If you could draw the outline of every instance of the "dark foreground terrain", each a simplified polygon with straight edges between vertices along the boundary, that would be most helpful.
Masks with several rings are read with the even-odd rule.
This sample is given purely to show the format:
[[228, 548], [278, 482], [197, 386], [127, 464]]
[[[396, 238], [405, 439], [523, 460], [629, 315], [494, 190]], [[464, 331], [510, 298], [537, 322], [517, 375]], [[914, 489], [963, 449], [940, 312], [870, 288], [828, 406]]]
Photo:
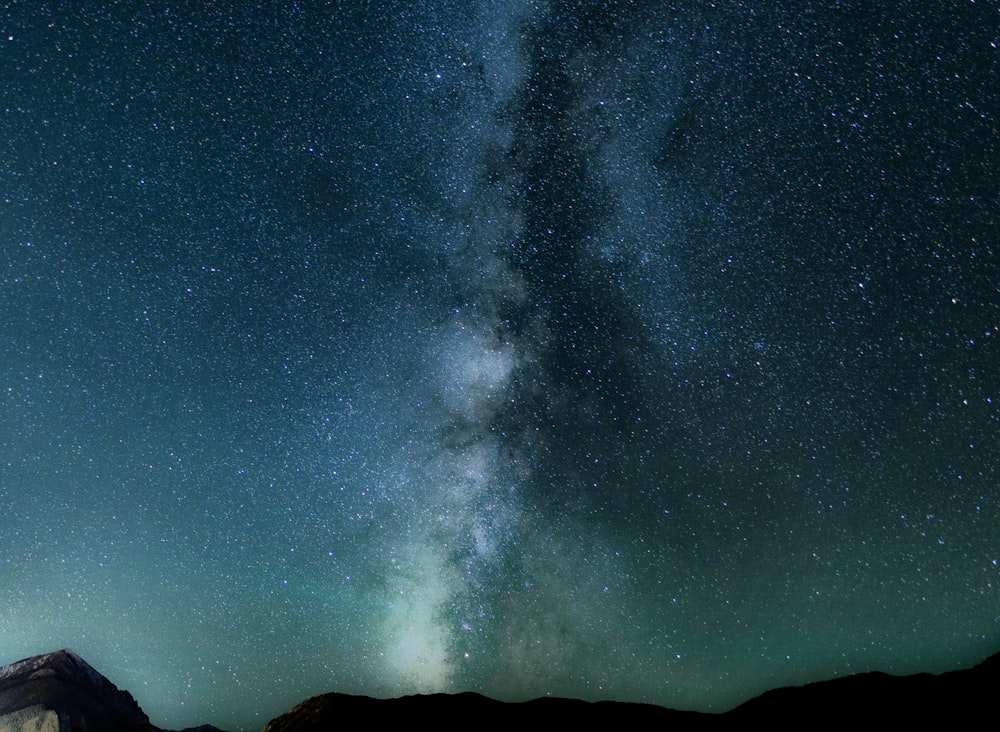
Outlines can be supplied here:
[[[330, 693], [308, 699], [265, 725], [264, 732], [308, 732], [331, 729], [357, 719], [433, 719], [438, 726], [455, 727], [486, 719], [499, 724], [531, 724], [550, 721], [562, 724], [667, 725], [675, 729], [707, 729], [758, 722], [771, 724], [852, 723], [936, 724], [980, 723], [992, 717], [991, 699], [1000, 681], [1000, 653], [973, 668], [936, 675], [922, 674], [900, 677], [874, 672], [795, 687], [771, 690], [722, 715], [678, 711], [651, 705], [544, 698], [517, 704], [499, 702], [474, 693], [425, 695], [384, 700]], [[131, 694], [118, 688], [72, 651], [62, 650], [0, 667], [0, 730], [14, 732], [33, 730], [56, 732], [84, 729], [99, 732], [166, 732], [152, 724]], [[196, 727], [199, 732], [217, 732], [217, 727]]]

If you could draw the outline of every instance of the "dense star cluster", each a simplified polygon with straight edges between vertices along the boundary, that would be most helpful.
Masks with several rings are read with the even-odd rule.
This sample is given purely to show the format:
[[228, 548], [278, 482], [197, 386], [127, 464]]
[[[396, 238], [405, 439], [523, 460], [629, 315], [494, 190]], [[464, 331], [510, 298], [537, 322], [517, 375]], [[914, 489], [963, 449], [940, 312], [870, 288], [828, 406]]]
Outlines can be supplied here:
[[470, 689], [508, 700], [551, 694], [721, 711], [769, 687], [872, 669], [901, 673], [965, 667], [1000, 648], [1000, 7], [994, 2], [707, 2], [405, 1], [392, 2], [0, 3], [0, 661], [71, 647], [134, 695], [157, 724], [253, 728], [307, 696], [327, 691], [381, 695]]

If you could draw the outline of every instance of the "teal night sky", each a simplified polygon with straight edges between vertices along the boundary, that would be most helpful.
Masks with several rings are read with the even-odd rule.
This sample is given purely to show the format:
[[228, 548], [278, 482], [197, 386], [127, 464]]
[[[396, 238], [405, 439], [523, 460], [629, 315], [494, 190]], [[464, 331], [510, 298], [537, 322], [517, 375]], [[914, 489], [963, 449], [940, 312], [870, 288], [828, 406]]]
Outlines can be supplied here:
[[157, 725], [254, 729], [307, 696], [330, 690], [377, 695], [470, 689], [508, 700], [551, 694], [722, 711], [767, 688], [871, 669], [902, 673], [966, 667], [1000, 649], [1000, 12], [997, 2], [630, 2], [622, 1], [72, 2], [0, 1], [0, 664], [67, 646], [134, 695]]

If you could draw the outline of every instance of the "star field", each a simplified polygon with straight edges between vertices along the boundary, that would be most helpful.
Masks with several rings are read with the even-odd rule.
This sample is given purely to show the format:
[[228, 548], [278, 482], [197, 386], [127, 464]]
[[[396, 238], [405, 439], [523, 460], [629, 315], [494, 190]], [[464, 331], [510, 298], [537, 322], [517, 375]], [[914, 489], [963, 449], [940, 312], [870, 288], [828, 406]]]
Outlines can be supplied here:
[[0, 664], [69, 646], [134, 696], [157, 725], [254, 729], [307, 696], [329, 691], [378, 695], [473, 690], [507, 700], [547, 695], [634, 701], [721, 712], [768, 688], [872, 669], [902, 673], [967, 667], [1000, 648], [1000, 83], [1000, 7], [967, 0], [879, 7], [855, 3], [508, 2], [73, 4], [8, 2], [0, 6], [0, 580]]

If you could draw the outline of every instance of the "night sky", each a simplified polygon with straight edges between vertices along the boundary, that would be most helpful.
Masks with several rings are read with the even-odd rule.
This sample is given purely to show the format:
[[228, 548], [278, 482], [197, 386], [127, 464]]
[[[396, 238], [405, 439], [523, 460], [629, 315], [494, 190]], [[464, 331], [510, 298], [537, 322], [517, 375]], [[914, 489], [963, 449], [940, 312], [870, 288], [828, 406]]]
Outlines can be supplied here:
[[850, 2], [414, 2], [24, 2], [0, 4], [0, 664], [69, 646], [137, 699], [155, 723], [253, 729], [309, 695], [330, 691], [381, 695], [470, 689], [508, 700], [549, 694], [721, 711], [770, 687], [873, 669], [902, 673], [967, 667], [1000, 648], [1000, 8], [996, 1]]

